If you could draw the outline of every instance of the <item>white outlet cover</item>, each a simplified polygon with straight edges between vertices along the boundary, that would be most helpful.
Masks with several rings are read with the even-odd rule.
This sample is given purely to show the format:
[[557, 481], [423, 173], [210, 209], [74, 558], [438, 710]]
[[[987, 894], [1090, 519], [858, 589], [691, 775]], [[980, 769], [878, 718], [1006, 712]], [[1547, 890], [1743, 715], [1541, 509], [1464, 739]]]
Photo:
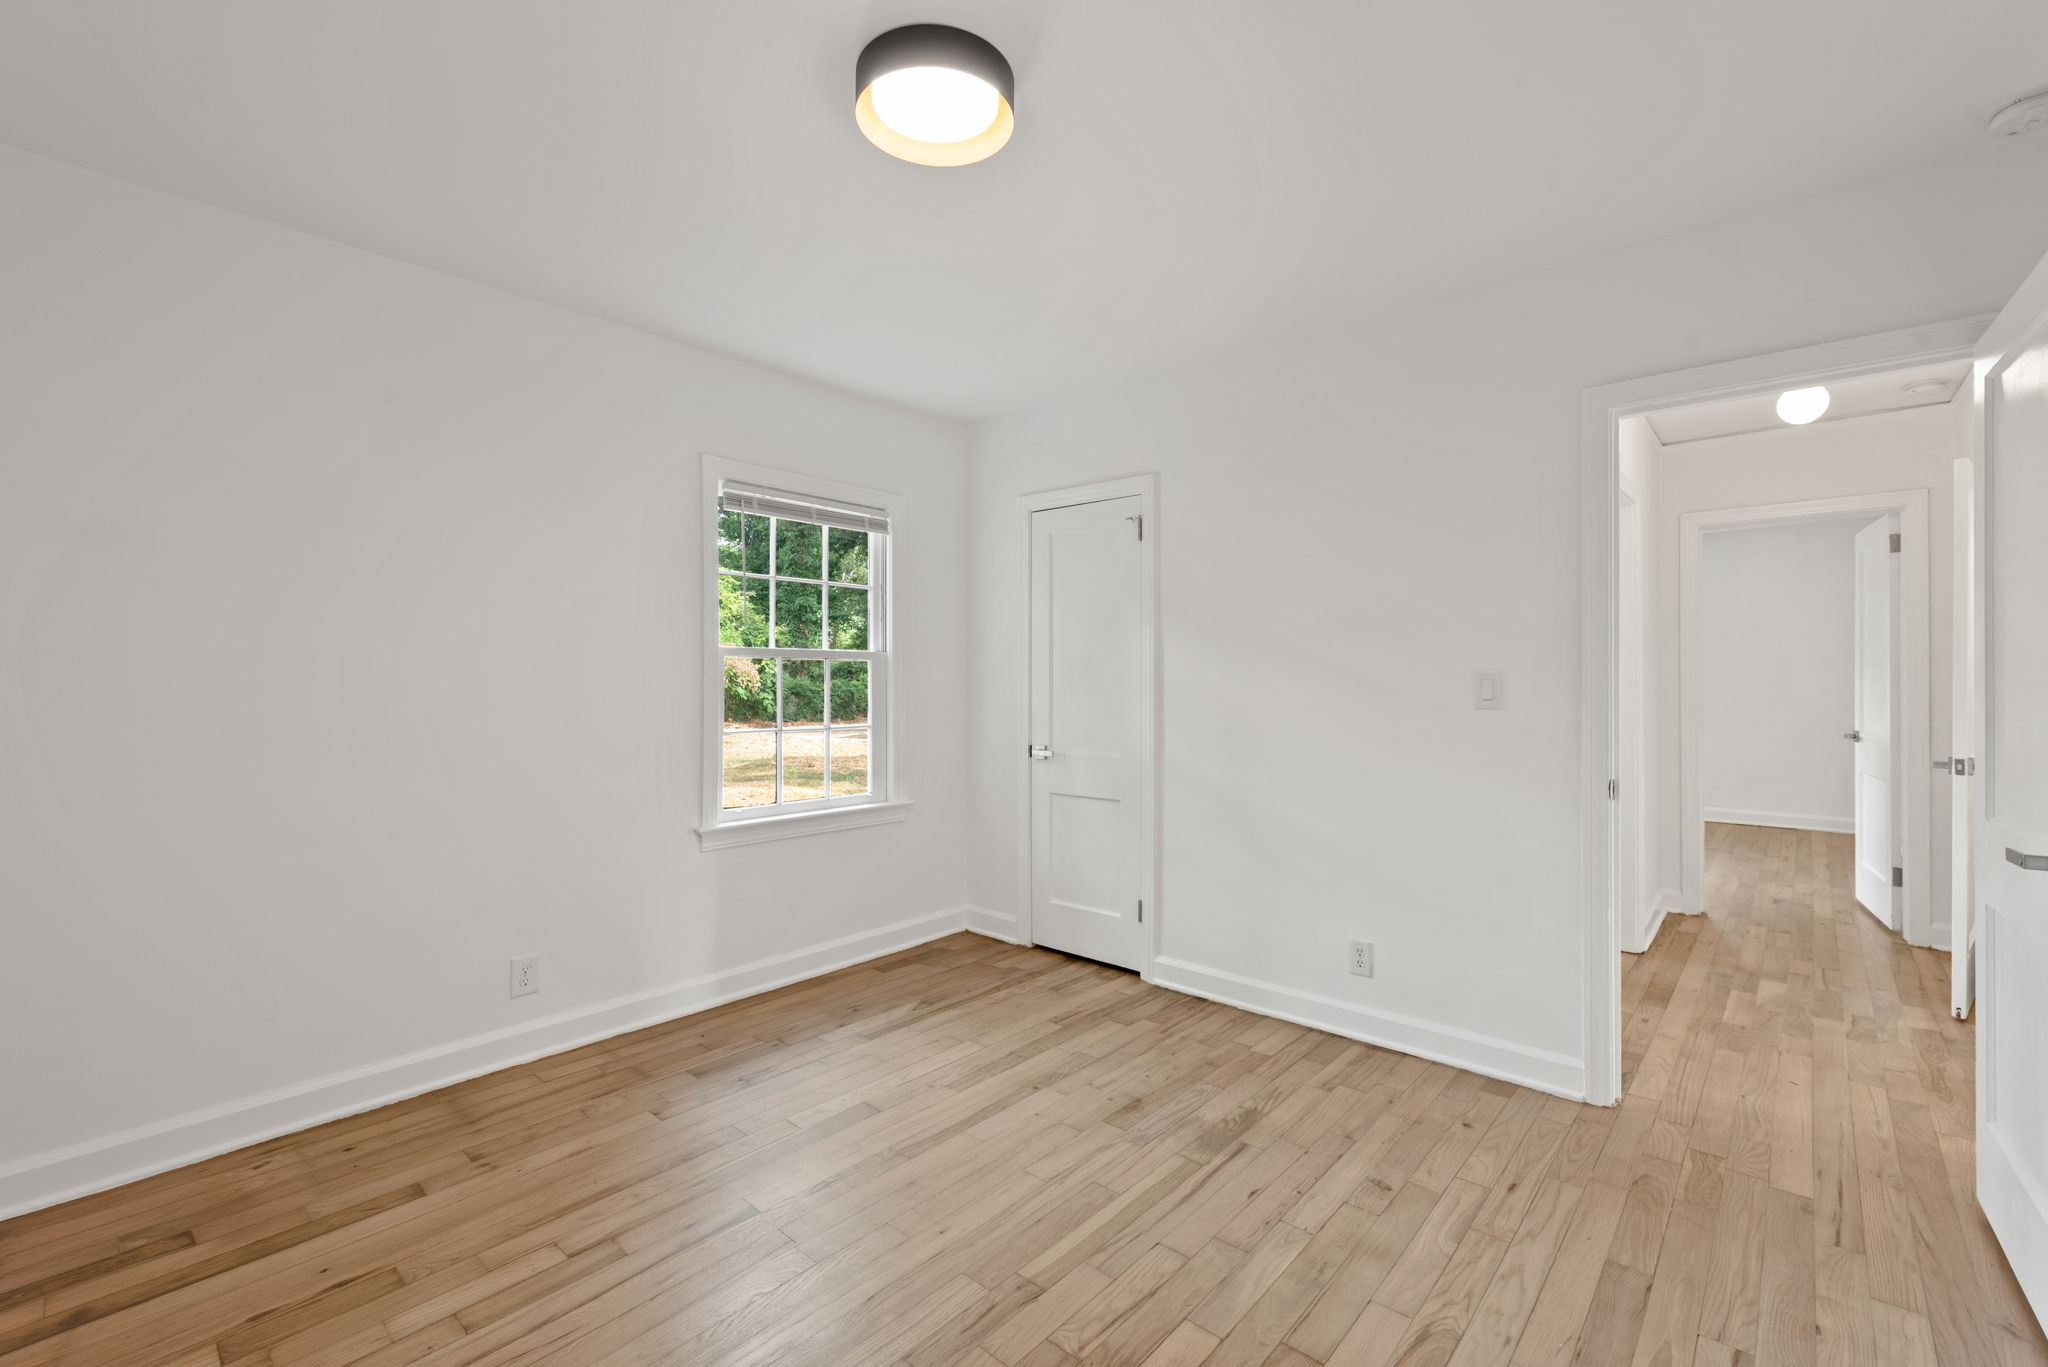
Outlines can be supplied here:
[[530, 955], [510, 959], [510, 995], [515, 998], [539, 992], [539, 955]]
[[1350, 956], [1348, 962], [1348, 971], [1355, 976], [1372, 977], [1374, 973], [1374, 956], [1373, 945], [1368, 942], [1354, 940], [1349, 942]]

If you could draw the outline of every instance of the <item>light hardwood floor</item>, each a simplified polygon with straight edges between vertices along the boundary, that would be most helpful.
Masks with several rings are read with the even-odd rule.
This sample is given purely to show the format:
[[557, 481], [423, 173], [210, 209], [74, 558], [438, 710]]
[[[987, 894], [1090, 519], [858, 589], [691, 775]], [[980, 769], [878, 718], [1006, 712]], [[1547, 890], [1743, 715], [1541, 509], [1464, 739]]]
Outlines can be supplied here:
[[963, 936], [0, 1224], [0, 1366], [357, 1367], [578, 1364], [1248, 1367], [1889, 1364], [1995, 1367], [2048, 1363], [2048, 1351], [1971, 1199], [1970, 1028], [1946, 1016], [1946, 957], [1905, 947], [1851, 901], [1846, 837], [1717, 826], [1709, 850], [1710, 916], [1674, 919], [1626, 975], [1628, 1099], [1599, 1110], [1168, 992], [1094, 964]]

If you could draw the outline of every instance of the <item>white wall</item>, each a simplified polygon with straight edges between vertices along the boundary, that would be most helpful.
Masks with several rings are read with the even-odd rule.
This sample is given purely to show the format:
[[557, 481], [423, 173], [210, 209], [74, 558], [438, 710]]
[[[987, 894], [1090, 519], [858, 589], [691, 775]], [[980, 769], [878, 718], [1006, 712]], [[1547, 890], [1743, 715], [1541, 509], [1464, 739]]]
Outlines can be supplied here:
[[1622, 507], [1617, 565], [1617, 751], [1620, 791], [1616, 828], [1618, 930], [1622, 949], [1642, 953], [1654, 939], [1663, 913], [1678, 904], [1678, 889], [1665, 883], [1656, 856], [1658, 837], [1655, 820], [1660, 764], [1654, 724], [1654, 701], [1659, 694], [1661, 621], [1655, 611], [1654, 574], [1661, 523], [1657, 440], [1644, 417], [1629, 417], [1619, 424], [1617, 447], [1619, 472], [1624, 498], [1633, 497], [1634, 508]]
[[1713, 531], [1704, 536], [1700, 566], [1701, 793], [1706, 820], [1841, 832], [1854, 830], [1853, 747], [1841, 738], [1854, 724], [1854, 541], [1866, 519]]
[[[1162, 640], [1161, 978], [1569, 1090], [1582, 1084], [1584, 986], [1579, 769], [1579, 395], [1586, 385], [1994, 310], [2048, 248], [2048, 179], [2038, 150], [2005, 148], [1984, 158], [1862, 187], [1488, 289], [1418, 312], [1371, 319], [983, 425], [974, 466], [976, 600], [977, 806], [974, 901], [1002, 915], [1018, 911], [1015, 720], [1022, 705], [1020, 493], [1143, 471], [1159, 472]], [[1474, 711], [1470, 675], [1488, 667], [1508, 672], [1506, 710]], [[1377, 977], [1348, 976], [1343, 942], [1352, 936], [1377, 943]]]
[[[1953, 461], [1961, 455], [1957, 403], [1669, 446], [1658, 454], [1660, 502], [1659, 569], [1662, 667], [1657, 730], [1662, 777], [1657, 824], [1662, 833], [1659, 865], [1674, 884], [1680, 864], [1679, 679], [1678, 650], [1678, 519], [1687, 512], [1795, 502], [1857, 494], [1925, 488], [1929, 495], [1930, 660], [1928, 680], [1932, 754], [1948, 754], [1953, 516]], [[1949, 857], [1945, 838], [1951, 784], [1930, 784], [1931, 828], [1936, 834], [1931, 871], [1932, 921], [1940, 943], [1949, 923]]]
[[[964, 890], [964, 430], [329, 242], [15, 152], [0, 154], [0, 712], [0, 982], [0, 1210], [478, 1067], [956, 926]], [[704, 854], [696, 848], [700, 707], [699, 458], [704, 451], [900, 491], [911, 501], [898, 552], [902, 779], [918, 807], [907, 823]], [[506, 958], [541, 953], [543, 992], [509, 1000]]]

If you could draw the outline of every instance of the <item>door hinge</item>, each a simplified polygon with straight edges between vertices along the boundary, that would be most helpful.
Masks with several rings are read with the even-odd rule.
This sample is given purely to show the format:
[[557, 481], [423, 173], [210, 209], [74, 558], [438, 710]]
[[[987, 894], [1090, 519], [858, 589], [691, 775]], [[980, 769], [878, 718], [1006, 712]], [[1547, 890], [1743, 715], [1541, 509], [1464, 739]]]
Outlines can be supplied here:
[[1889, 543], [1889, 548], [1891, 552], [1898, 553], [1902, 551], [1902, 534], [1895, 532], [1890, 534]]
[[1144, 904], [1142, 899], [1139, 899], [1137, 906], [1138, 908], [1138, 920], [1141, 925], [1144, 920]]
[[1892, 886], [1897, 887], [1903, 887], [1904, 877], [1904, 871], [1902, 867], [1894, 866], [1892, 870]]
[[1132, 521], [1136, 526], [1137, 536], [1138, 540], [1142, 541], [1144, 536], [1144, 520], [1142, 515], [1129, 515], [1125, 520]]
[[1607, 783], [1607, 795], [1609, 800], [1618, 800], [1618, 779], [1610, 778]]

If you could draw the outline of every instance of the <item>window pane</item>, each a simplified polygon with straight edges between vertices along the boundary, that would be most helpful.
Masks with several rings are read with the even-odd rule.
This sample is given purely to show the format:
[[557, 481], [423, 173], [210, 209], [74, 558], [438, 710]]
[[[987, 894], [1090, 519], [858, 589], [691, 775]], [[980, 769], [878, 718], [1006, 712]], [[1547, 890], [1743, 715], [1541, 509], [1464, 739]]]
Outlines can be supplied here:
[[869, 667], [867, 662], [835, 661], [830, 664], [830, 720], [834, 725], [865, 724], [868, 720], [869, 697], [868, 688]]
[[719, 564], [721, 569], [745, 571], [764, 574], [769, 572], [769, 518], [760, 515], [721, 512], [718, 519], [719, 541]]
[[824, 770], [825, 766], [825, 733], [821, 731], [785, 733], [783, 753], [783, 799], [784, 803], [818, 799], [825, 796]]
[[776, 586], [774, 646], [789, 648], [819, 648], [822, 644], [821, 588], [817, 585], [778, 580]]
[[817, 524], [786, 520], [777, 520], [777, 553], [775, 573], [779, 576], [819, 579], [823, 577], [823, 527]]
[[831, 731], [831, 774], [830, 791], [832, 796], [846, 796], [869, 792], [869, 765], [870, 732], [866, 729], [851, 730], [835, 728]]
[[813, 660], [794, 660], [783, 662], [783, 721], [788, 726], [821, 725], [824, 721], [825, 662]]
[[724, 737], [722, 804], [726, 809], [766, 806], [775, 803], [776, 749], [777, 734], [771, 727], [750, 730], [728, 731]]
[[726, 729], [772, 727], [776, 724], [777, 661], [740, 657], [727, 657], [724, 662], [724, 724]]
[[868, 589], [833, 587], [830, 591], [832, 649], [869, 650]]
[[860, 584], [868, 583], [869, 538], [866, 532], [837, 528], [829, 529], [830, 549], [830, 579], [841, 582]]
[[719, 580], [720, 644], [750, 647], [768, 646], [769, 598], [769, 580], [721, 574]]

